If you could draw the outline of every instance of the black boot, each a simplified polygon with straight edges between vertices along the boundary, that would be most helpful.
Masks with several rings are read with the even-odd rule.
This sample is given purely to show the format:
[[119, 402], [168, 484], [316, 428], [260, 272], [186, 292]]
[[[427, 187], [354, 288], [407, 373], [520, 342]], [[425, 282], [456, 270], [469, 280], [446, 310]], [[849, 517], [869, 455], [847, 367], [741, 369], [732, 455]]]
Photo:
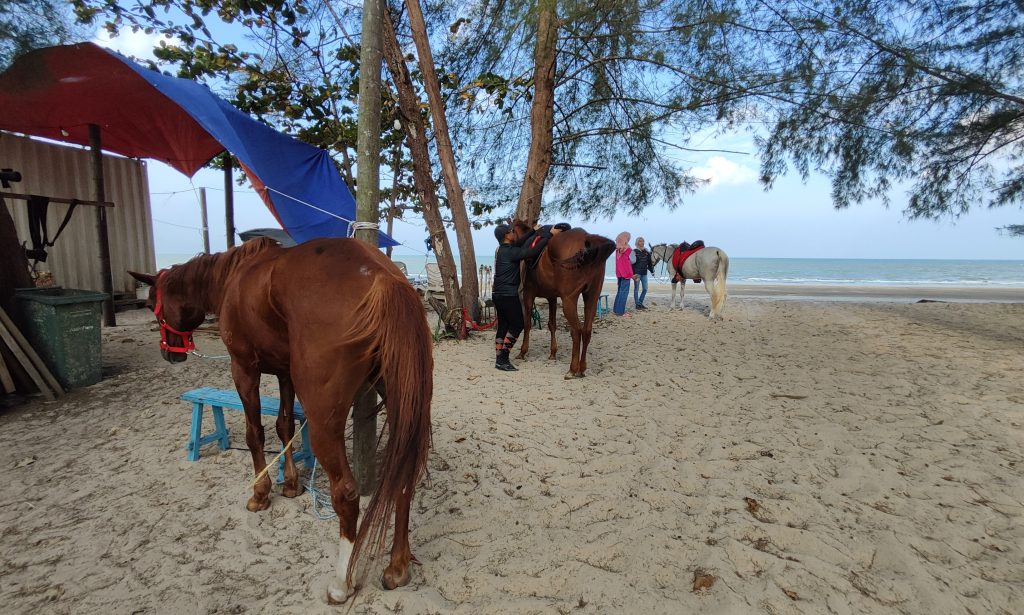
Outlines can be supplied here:
[[506, 349], [497, 352], [495, 368], [502, 371], [517, 371], [517, 368], [510, 363], [509, 357], [510, 351]]

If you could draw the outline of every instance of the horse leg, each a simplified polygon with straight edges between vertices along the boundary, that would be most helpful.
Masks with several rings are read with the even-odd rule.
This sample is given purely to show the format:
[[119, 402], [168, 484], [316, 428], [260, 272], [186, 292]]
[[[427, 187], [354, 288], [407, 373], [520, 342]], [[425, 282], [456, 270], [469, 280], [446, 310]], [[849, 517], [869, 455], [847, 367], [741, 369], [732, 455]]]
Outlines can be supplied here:
[[[243, 407], [246, 420], [246, 442], [251, 453], [255, 475], [259, 475], [267, 467], [264, 452], [265, 436], [261, 418], [261, 405], [259, 391], [260, 374], [256, 369], [242, 367], [237, 361], [233, 360], [231, 366], [232, 376]], [[251, 512], [257, 512], [269, 508], [270, 504], [269, 496], [272, 484], [270, 476], [265, 476], [253, 486], [253, 494], [246, 504], [246, 508]]]
[[409, 566], [411, 559], [411, 550], [409, 544], [409, 534], [408, 527], [410, 506], [413, 495], [411, 492], [403, 492], [396, 503], [395, 514], [395, 527], [391, 553], [391, 561], [383, 574], [382, 583], [385, 588], [390, 590], [408, 584], [410, 579]]
[[671, 296], [669, 306], [669, 310], [674, 309], [675, 305], [675, 298], [678, 282], [672, 280], [671, 285]]
[[532, 326], [532, 314], [536, 295], [528, 289], [524, 288], [523, 295], [524, 328], [522, 335], [523, 340], [520, 351], [518, 355], [519, 360], [525, 359], [529, 349], [529, 337]]
[[550, 332], [551, 338], [549, 360], [556, 360], [557, 346], [556, 334], [557, 326], [557, 299], [549, 299], [549, 317], [548, 328]]
[[328, 587], [328, 603], [337, 604], [345, 602], [356, 590], [349, 572], [350, 564], [356, 538], [359, 509], [359, 491], [348, 461], [345, 446], [345, 428], [350, 409], [365, 376], [365, 369], [352, 369], [349, 373], [352, 378], [347, 378], [337, 387], [324, 386], [324, 382], [315, 378], [315, 374], [300, 376], [298, 372], [292, 372], [301, 393], [307, 419], [311, 444], [318, 463], [324, 470], [328, 478], [332, 505], [338, 517], [340, 538], [336, 572]]
[[[593, 323], [596, 317], [597, 303], [600, 294], [600, 290], [594, 291], [588, 290], [584, 295], [584, 321], [582, 329], [582, 343], [580, 357], [579, 376], [584, 377], [587, 367], [587, 352], [592, 335]], [[591, 285], [591, 288], [601, 288], [596, 285]]]
[[[290, 376], [281, 373], [278, 378], [280, 393], [280, 410], [276, 425], [276, 429], [283, 446], [287, 446], [294, 436], [295, 432], [294, 409], [294, 388]], [[289, 498], [293, 498], [303, 493], [303, 488], [299, 483], [298, 474], [293, 455], [294, 445], [287, 449], [284, 455], [284, 483], [282, 487], [282, 495]]]
[[680, 281], [680, 291], [679, 308], [680, 310], [684, 309], [683, 304], [684, 306], [684, 296], [686, 280], [685, 278]]
[[566, 374], [564, 379], [571, 379], [581, 376], [580, 369], [580, 355], [582, 331], [577, 312], [578, 295], [573, 297], [563, 297], [563, 311], [570, 328], [573, 343], [572, 348], [570, 368]]
[[709, 319], [714, 320], [718, 318], [717, 313], [718, 309], [717, 294], [713, 279], [704, 276], [703, 281], [704, 285], [709, 297], [710, 308], [709, 315]]

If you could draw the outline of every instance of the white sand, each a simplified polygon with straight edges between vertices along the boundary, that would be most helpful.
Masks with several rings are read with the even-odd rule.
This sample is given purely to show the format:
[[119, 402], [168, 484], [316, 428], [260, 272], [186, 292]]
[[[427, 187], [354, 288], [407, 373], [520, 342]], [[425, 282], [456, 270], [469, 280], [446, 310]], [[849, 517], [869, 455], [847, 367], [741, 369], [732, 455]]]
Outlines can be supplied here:
[[[558, 363], [547, 362], [547, 331], [535, 335], [531, 359], [510, 375], [493, 370], [493, 345], [485, 334], [465, 343], [444, 342], [435, 349], [434, 447], [429, 478], [419, 487], [412, 516], [412, 549], [421, 562], [410, 586], [388, 593], [373, 579], [357, 598], [355, 613], [1019, 613], [1024, 603], [1024, 304], [851, 303], [729, 298], [723, 323], [708, 323], [704, 290], [696, 290], [686, 311], [653, 310], [623, 319], [604, 318], [595, 329], [587, 379], [565, 382], [570, 337], [561, 331]], [[129, 324], [105, 333], [105, 380], [58, 403], [34, 402], [0, 414], [1, 464], [7, 479], [0, 506], [0, 611], [14, 613], [342, 613], [322, 602], [336, 547], [337, 524], [313, 518], [308, 497], [288, 501], [275, 492], [269, 512], [245, 512], [251, 466], [247, 451], [206, 448], [199, 463], [185, 461], [190, 410], [176, 395], [195, 386], [231, 387], [226, 362], [194, 360], [174, 366], [162, 362], [145, 312], [118, 315]], [[242, 416], [231, 411], [232, 447], [244, 449]], [[197, 340], [204, 353], [222, 353], [220, 342], [205, 335]], [[716, 578], [710, 589], [691, 591], [698, 571]], [[268, 450], [280, 447], [268, 421]]]

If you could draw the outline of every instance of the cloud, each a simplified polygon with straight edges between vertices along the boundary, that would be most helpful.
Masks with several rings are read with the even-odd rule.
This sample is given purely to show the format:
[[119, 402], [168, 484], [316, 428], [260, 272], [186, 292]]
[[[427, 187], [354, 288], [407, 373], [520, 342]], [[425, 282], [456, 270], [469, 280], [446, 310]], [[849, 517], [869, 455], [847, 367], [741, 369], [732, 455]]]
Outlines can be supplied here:
[[758, 178], [758, 174], [756, 170], [736, 163], [722, 156], [712, 156], [703, 166], [693, 167], [690, 172], [696, 177], [710, 181], [708, 186], [713, 187], [717, 185], [738, 185], [756, 182]]
[[142, 30], [133, 31], [129, 28], [123, 28], [118, 35], [112, 37], [106, 30], [100, 29], [93, 40], [96, 44], [128, 56], [145, 60], [156, 60], [152, 50], [159, 45], [161, 41], [170, 46], [181, 44], [175, 37], [171, 37], [155, 32], [148, 34]]

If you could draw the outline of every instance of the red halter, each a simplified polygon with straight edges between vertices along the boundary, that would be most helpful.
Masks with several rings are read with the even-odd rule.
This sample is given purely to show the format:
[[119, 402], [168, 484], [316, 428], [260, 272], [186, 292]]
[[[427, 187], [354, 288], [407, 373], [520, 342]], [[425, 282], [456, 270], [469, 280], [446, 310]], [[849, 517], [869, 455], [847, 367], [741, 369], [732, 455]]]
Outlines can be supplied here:
[[[193, 331], [180, 331], [168, 325], [162, 314], [162, 305], [161, 292], [159, 286], [159, 280], [167, 270], [163, 270], [158, 273], [155, 286], [156, 294], [154, 314], [157, 319], [160, 326], [161, 337], [160, 348], [169, 352], [184, 353], [186, 354], [196, 348], [193, 339]], [[184, 346], [173, 346], [168, 343], [167, 338], [168, 331], [181, 337], [183, 341]]]

